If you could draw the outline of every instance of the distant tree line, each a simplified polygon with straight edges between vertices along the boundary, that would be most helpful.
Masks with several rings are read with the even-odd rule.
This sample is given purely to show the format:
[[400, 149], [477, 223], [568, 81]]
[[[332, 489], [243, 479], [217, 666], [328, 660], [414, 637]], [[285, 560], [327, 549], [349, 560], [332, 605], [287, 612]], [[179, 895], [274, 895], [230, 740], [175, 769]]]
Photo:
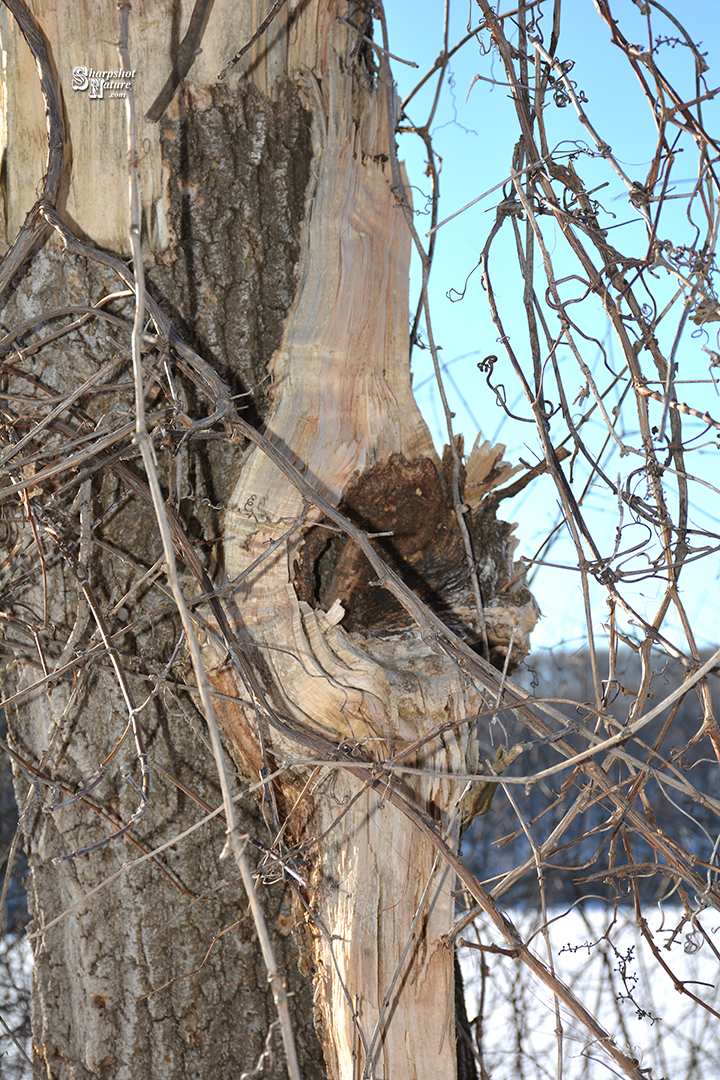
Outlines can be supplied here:
[[[565, 831], [556, 851], [543, 863], [548, 903], [567, 904], [581, 897], [626, 900], [626, 894], [596, 874], [607, 865], [607, 851], [618, 839], [606, 804], [599, 802]], [[500, 877], [532, 857], [532, 848], [508, 799], [500, 789], [493, 801], [489, 817], [479, 816], [463, 840], [463, 857], [478, 877]], [[524, 667], [523, 684], [539, 697], [558, 699], [558, 707], [565, 715], [594, 724], [593, 704], [593, 680], [589, 654], [585, 650], [574, 653], [558, 652], [530, 656]], [[702, 708], [696, 694], [686, 696], [673, 719], [669, 743], [664, 739], [657, 752], [687, 774], [698, 790], [711, 790], [714, 764], [692, 741], [702, 723]], [[569, 798], [583, 781], [568, 768], [527, 786], [513, 785], [509, 790], [526, 822], [538, 821], [537, 839], [548, 837], [566, 812]], [[712, 813], [676, 791], [668, 793], [653, 809], [658, 826], [681, 841], [688, 852], [701, 859], [709, 858], [713, 849]], [[607, 711], [621, 724], [636, 693], [641, 676], [640, 659], [628, 649], [618, 655]], [[3, 878], [6, 858], [18, 820], [7, 754], [0, 761], [0, 848]], [[16, 860], [3, 915], [3, 932], [19, 933], [28, 918], [23, 884], [24, 859]], [[527, 743], [507, 772], [508, 776], [533, 775], [558, 763], [550, 743]], [[649, 695], [656, 703], [679, 686], [682, 680], [682, 666], [665, 658], [654, 663]], [[500, 743], [510, 747], [526, 738], [509, 713], [501, 713], [490, 727], [495, 740], [483, 748], [483, 760], [492, 760]], [[536, 899], [537, 871], [530, 867], [505, 895], [505, 904], [522, 904]], [[660, 739], [667, 719], [667, 710], [644, 728], [643, 741], [650, 749]], [[653, 853], [642, 838], [636, 837], [634, 855], [636, 862], [653, 861]], [[608, 654], [598, 654], [599, 670], [608, 672]], [[569, 738], [582, 751], [587, 743], [571, 734]], [[651, 900], [658, 894], [658, 879], [652, 878]], [[4, 716], [0, 721], [0, 730], [4, 735]]]
[[[8, 755], [3, 751], [0, 755], [0, 891], [3, 887], [8, 857], [18, 821], [18, 813], [12, 783], [11, 767]], [[24, 887], [22, 881], [25, 866], [24, 857], [16, 858], [7, 893], [5, 907], [2, 913], [2, 934], [19, 934], [27, 922], [27, 907]], [[0, 737], [4, 738], [6, 733], [6, 721], [4, 711], [0, 709]]]
[[[624, 886], [614, 887], [613, 877], [607, 878], [608, 854], [614, 844], [616, 864], [629, 862], [617, 835], [620, 822], [612, 818], [614, 808], [600, 800], [572, 823], [559, 841], [557, 850], [545, 857], [543, 869], [548, 903], [569, 904], [579, 897], [630, 900]], [[703, 723], [703, 709], [696, 693], [686, 695], [668, 726], [669, 708], [639, 733], [651, 764], [655, 747], [660, 778], [663, 758], [688, 776], [695, 789], [712, 792], [717, 765], [694, 740]], [[478, 817], [463, 841], [463, 855], [471, 868], [480, 878], [500, 877], [532, 857], [532, 848], [509, 800], [500, 789], [493, 800], [489, 817]], [[591, 729], [595, 727], [593, 680], [589, 653], [585, 650], [572, 653], [558, 651], [529, 656], [522, 681], [537, 697], [561, 699], [556, 706], [571, 719], [583, 720]], [[569, 767], [527, 786], [513, 785], [508, 790], [538, 844], [549, 836], [564, 816], [585, 779]], [[712, 812], [670, 788], [652, 809], [658, 826], [679, 841], [690, 854], [702, 860], [711, 859], [715, 832]], [[627, 649], [617, 656], [613, 685], [609, 688], [606, 712], [622, 725], [641, 682], [641, 663], [638, 656]], [[647, 708], [654, 706], [681, 684], [683, 671], [681, 663], [654, 656]], [[508, 776], [530, 776], [558, 763], [557, 756], [549, 742], [529, 743], [506, 771]], [[492, 761], [499, 742], [511, 746], [528, 738], [508, 713], [500, 713], [490, 730], [494, 735], [493, 746], [487, 745], [480, 759]], [[503, 897], [506, 906], [537, 901], [537, 871], [530, 867]], [[655, 862], [653, 851], [640, 836], [632, 836], [632, 856], [637, 863]], [[673, 889], [669, 878], [653, 877], [648, 885], [646, 900], [658, 899]], [[600, 672], [608, 672], [608, 655], [600, 653], [596, 659]], [[582, 751], [588, 742], [571, 734], [568, 739]], [[717, 702], [717, 685], [712, 681], [713, 699]]]

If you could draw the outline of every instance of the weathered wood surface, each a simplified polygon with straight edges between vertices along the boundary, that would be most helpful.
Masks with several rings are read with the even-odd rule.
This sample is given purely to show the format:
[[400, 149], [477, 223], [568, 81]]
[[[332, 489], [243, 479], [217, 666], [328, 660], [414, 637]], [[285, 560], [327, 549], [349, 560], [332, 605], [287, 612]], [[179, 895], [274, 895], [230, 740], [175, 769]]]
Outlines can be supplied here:
[[[273, 363], [272, 408], [265, 431], [321, 493], [337, 505], [366, 477], [379, 477], [380, 498], [370, 483], [363, 499], [350, 497], [349, 512], [371, 531], [388, 512], [398, 524], [400, 503], [410, 505], [416, 544], [409, 543], [407, 563], [420, 563], [434, 545], [458, 548], [447, 482], [412, 394], [407, 359], [409, 232], [393, 190], [387, 143], [387, 86], [363, 93], [342, 62], [343, 36], [333, 27], [328, 34], [327, 72], [321, 86], [314, 80], [314, 116], [320, 144], [315, 187], [306, 218], [297, 294]], [[398, 809], [335, 766], [302, 770], [303, 748], [265, 725], [261, 750], [256, 711], [227, 709], [224, 722], [244, 760], [254, 769], [295, 765], [274, 784], [289, 836], [307, 844], [313, 871], [307, 926], [313, 956], [317, 1023], [333, 1080], [370, 1076], [383, 1080], [434, 1080], [455, 1076], [452, 950], [442, 940], [454, 921], [453, 876]], [[483, 707], [483, 697], [451, 662], [432, 653], [416, 628], [373, 619], [374, 600], [364, 607], [358, 594], [378, 594], [367, 571], [342, 574], [326, 611], [312, 587], [328, 573], [322, 561], [335, 537], [266, 456], [253, 448], [245, 460], [224, 521], [225, 567], [229, 581], [244, 575], [233, 596], [239, 613], [261, 656], [266, 693], [279, 713], [369, 759], [386, 760], [404, 752], [403, 763], [427, 769], [428, 776], [398, 782], [406, 798], [436, 819], [452, 847], [458, 844], [460, 786], [439, 776], [476, 767], [474, 715]], [[529, 595], [517, 607], [507, 604], [507, 618], [514, 626], [520, 654], [537, 613]], [[485, 450], [486, 469], [476, 453], [472, 472], [477, 508], [496, 457]], [[467, 567], [463, 564], [449, 604], [462, 593], [466, 605], [458, 617], [469, 623]], [[352, 634], [342, 627], [348, 601], [357, 608]], [[513, 544], [506, 535], [491, 556], [507, 560]], [[233, 684], [228, 671], [216, 670], [213, 677], [226, 692]], [[275, 542], [295, 524], [299, 526], [279, 548]], [[307, 553], [308, 533], [321, 537]], [[417, 752], [409, 749], [425, 736], [430, 738]], [[431, 529], [420, 539], [427, 518]]]
[[[100, 247], [127, 254], [127, 182], [124, 102], [106, 90], [102, 99], [92, 97], [90, 89], [73, 90], [73, 69], [80, 67], [102, 71], [118, 70], [116, 5], [80, 0], [70, 5], [59, 0], [35, 0], [28, 5], [48, 42], [65, 120], [67, 164], [59, 208], [78, 232]], [[133, 66], [138, 128], [137, 143], [142, 148], [139, 169], [144, 242], [156, 251], [164, 250], [170, 241], [167, 217], [171, 207], [166, 187], [169, 176], [163, 161], [159, 125], [144, 118], [168, 76], [194, 7], [194, 0], [180, 0], [176, 3], [134, 0], [132, 7], [130, 53]], [[36, 64], [10, 12], [3, 4], [0, 8], [0, 50], [4, 96], [0, 133], [0, 152], [5, 152], [4, 181], [5, 222], [0, 223], [0, 241], [10, 245], [37, 197], [36, 189], [47, 163], [47, 126]], [[227, 76], [226, 85], [235, 86], [240, 78], [249, 78], [265, 95], [277, 94], [278, 79], [295, 78], [302, 67], [314, 68], [322, 43], [317, 4], [289, 4], [277, 16], [268, 32]], [[248, 39], [271, 5], [262, 0], [239, 4], [232, 0], [215, 0], [188, 78], [198, 87], [213, 87], [219, 72]], [[179, 106], [177, 94], [169, 110], [176, 116]]]

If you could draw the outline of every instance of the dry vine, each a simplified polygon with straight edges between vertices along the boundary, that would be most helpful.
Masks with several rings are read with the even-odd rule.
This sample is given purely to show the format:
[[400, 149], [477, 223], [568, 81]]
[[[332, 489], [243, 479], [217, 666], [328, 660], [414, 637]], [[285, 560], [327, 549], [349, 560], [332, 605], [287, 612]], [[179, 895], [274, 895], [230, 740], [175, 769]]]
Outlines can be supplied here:
[[[21, 0], [6, 0], [37, 60], [48, 120], [48, 160], [43, 190], [0, 266], [0, 286], [14, 320], [0, 340], [2, 382], [3, 646], [10, 667], [35, 676], [7, 689], [2, 704], [14, 718], [12, 738], [2, 742], [27, 793], [21, 812], [27, 832], [37, 827], [39, 805], [52, 816], [73, 814], [81, 837], [91, 815], [108, 822], [108, 832], [56, 857], [57, 865], [98, 859], [97, 883], [32, 929], [35, 946], [122, 879], [150, 863], [191, 907], [207, 898], [164, 861], [168, 849], [220, 817], [246, 888], [279, 1015], [289, 1075], [299, 1078], [286, 993], [247, 862], [248, 843], [263, 855], [256, 876], [284, 882], [335, 966], [353, 1034], [355, 1075], [372, 1080], [417, 934], [450, 877], [467, 909], [445, 938], [480, 955], [480, 995], [471, 1050], [478, 1076], [490, 1076], [484, 1030], [491, 972], [523, 969], [552, 996], [558, 1076], [569, 1074], [564, 1019], [569, 1013], [585, 1033], [585, 1057], [595, 1045], [620, 1073], [639, 1080], [659, 1075], [637, 1061], [619, 1013], [616, 1031], [594, 1013], [589, 996], [567, 985], [553, 943], [549, 885], [562, 869], [586, 894], [601, 887], [611, 915], [601, 939], [612, 956], [616, 915], [627, 901], [657, 964], [697, 1008], [717, 1017], [716, 997], [682, 979], [648, 927], [648, 899], [682, 904], [669, 940], [715, 952], [703, 912], [719, 910], [716, 782], [720, 745], [710, 686], [720, 667], [720, 650], [703, 656], [679, 584], [685, 565], [718, 552], [719, 537], [702, 518], [700, 489], [719, 491], [702, 460], [703, 441], [718, 425], [705, 401], [677, 399], [684, 365], [696, 372], [700, 346], [710, 358], [708, 386], [720, 361], [715, 256], [720, 208], [720, 151], [706, 124], [702, 105], [714, 98], [704, 55], [675, 17], [653, 0], [637, 5], [646, 20], [647, 44], [629, 43], [607, 0], [595, 0], [596, 14], [648, 101], [657, 146], [643, 183], [630, 179], [582, 91], [582, 71], [560, 58], [561, 0], [523, 0], [507, 14], [479, 0], [480, 21], [451, 49], [448, 4], [441, 57], [416, 88], [436, 77], [437, 88], [425, 123], [411, 120], [413, 92], [397, 110], [385, 13], [380, 2], [335, 13], [348, 34], [350, 66], [364, 62], [386, 94], [393, 193], [420, 256], [423, 281], [410, 341], [428, 340], [450, 447], [443, 462], [467, 597], [461, 626], [437, 609], [377, 542], [386, 534], [363, 525], [294, 451], [241, 416], [229, 382], [189, 342], [144, 282], [132, 93], [127, 101], [133, 267], [85, 242], [58, 208], [64, 149], [59, 93], [42, 36]], [[252, 613], [240, 599], [286, 550], [303, 553], [317, 535], [348, 538], [401, 611], [403, 632], [433, 665], [444, 664], [476, 704], [410, 739], [357, 727], [350, 682], [332, 733], [320, 708], [316, 726], [297, 720], [267, 674], [284, 649], [253, 635]], [[482, 284], [505, 360], [488, 355], [480, 365], [499, 404], [508, 410], [500, 379], [522, 390], [545, 459], [513, 485], [500, 453], [478, 447], [467, 459], [455, 434], [431, 320], [430, 272], [443, 229], [431, 128], [454, 53], [474, 46], [501, 68], [515, 111], [519, 137], [504, 180], [483, 177], [485, 196], [502, 188], [490, 234], [480, 240]], [[503, 587], [516, 622], [498, 631], [503, 607], [488, 605], [473, 515], [480, 510], [493, 521], [498, 504], [544, 474], [553, 480], [582, 585], [592, 690], [534, 696], [512, 680], [535, 610], [510, 573]], [[434, 854], [395, 968], [369, 1021], [352, 992], [312, 886], [322, 843], [363, 798], [399, 813]], [[254, 494], [228, 500], [227, 520], [249, 522], [261, 538], [229, 583], [218, 568], [214, 490], [202, 484], [203, 464], [214, 445], [245, 447], [291, 491], [285, 514], [265, 515]], [[49, 234], [90, 276], [92, 295], [21, 319], [19, 273]], [[224, 805], [213, 802], [212, 776], [202, 792], [148, 751], [157, 709], [186, 722], [204, 740], [198, 717], [206, 722]], [[343, 608], [301, 601], [287, 653], [310, 683], [309, 657], [332, 654], [333, 674], [354, 659], [334, 632]], [[85, 775], [67, 776], [63, 762], [83, 699], [103, 686], [115, 735]], [[431, 212], [427, 244], [420, 235], [393, 145], [396, 131], [419, 134], [426, 148]], [[458, 858], [457, 834], [490, 809], [491, 796], [502, 868], [473, 872]], [[618, 180], [642, 226], [622, 248], [595, 193], [599, 166]], [[152, 810], [155, 777], [202, 808], [204, 816], [181, 833], [161, 834]], [[658, 19], [671, 20], [673, 38], [694, 65], [695, 92], [683, 95], [663, 71]], [[219, 711], [227, 734], [248, 725], [243, 751], [257, 767], [253, 782], [234, 787], [214, 713]], [[53, 717], [43, 754], [34, 757], [21, 740], [22, 709], [45, 694]], [[481, 767], [439, 768], [445, 740], [480, 731]], [[147, 554], [142, 559], [112, 526], [129, 505], [146, 514]], [[79, 340], [91, 342], [95, 369], [58, 372], [54, 351]], [[237, 826], [235, 802], [257, 793], [268, 836], [262, 841]], [[698, 170], [678, 216], [673, 171], [689, 145], [698, 150]], [[542, 918], [527, 933], [498, 906], [530, 891]], [[609, 543], [586, 511], [587, 492], [599, 490], [618, 519]], [[518, 295], [507, 304], [495, 292], [495, 267], [516, 259]], [[243, 1075], [265, 1075], [273, 1066], [274, 1019], [256, 1056]], [[659, 582], [663, 592], [655, 611], [640, 610], [631, 586], [638, 580]], [[449, 790], [452, 813], [433, 815], [413, 784]], [[163, 90], [157, 120], [195, 57], [189, 44]], [[302, 834], [313, 800], [325, 800], [326, 832]], [[597, 639], [595, 587], [609, 606], [605, 652]], [[122, 67], [129, 72], [128, 4], [121, 3]], [[116, 870], [107, 860], [126, 843], [142, 853]], [[309, 76], [306, 92], [319, 112], [329, 91]], [[621, 995], [636, 1005], [628, 963], [621, 962]], [[205, 31], [211, 5], [197, 3], [193, 34]], [[284, 5], [275, 4], [246, 47], [253, 47]], [[680, 685], [663, 690], [665, 667], [679, 664]], [[623, 646], [637, 658], [637, 669], [623, 675]], [[355, 794], [345, 802], [334, 794], [346, 780]], [[382, 48], [371, 41], [373, 18], [382, 27]], [[552, 536], [533, 561], [549, 562]], [[63, 573], [75, 592], [55, 595]], [[700, 715], [688, 730], [688, 700]], [[518, 346], [520, 310], [528, 335]], [[133, 763], [118, 769], [132, 742]], [[545, 959], [532, 942], [544, 934]]]

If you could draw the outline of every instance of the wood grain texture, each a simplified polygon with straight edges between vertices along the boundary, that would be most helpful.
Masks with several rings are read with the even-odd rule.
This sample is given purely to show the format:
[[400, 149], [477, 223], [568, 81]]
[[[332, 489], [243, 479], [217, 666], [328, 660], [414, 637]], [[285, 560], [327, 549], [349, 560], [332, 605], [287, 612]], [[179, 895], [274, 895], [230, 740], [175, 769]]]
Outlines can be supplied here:
[[[292, 460], [315, 489], [367, 527], [393, 530], [396, 564], [404, 576], [415, 570], [420, 592], [453, 619], [471, 623], [467, 569], [459, 549], [450, 487], [412, 394], [408, 361], [408, 287], [410, 236], [390, 184], [385, 95], [394, 91], [348, 67], [346, 32], [328, 24], [323, 76], [308, 75], [305, 89], [314, 111], [315, 175], [304, 226], [296, 296], [271, 367], [273, 385], [265, 435]], [[451, 659], [437, 656], [401, 612], [400, 622], [353, 547], [325, 523], [267, 457], [254, 448], [245, 457], [224, 521], [225, 568], [243, 631], [251, 636], [265, 692], [280, 717], [366, 758], [385, 760], [401, 753], [404, 762], [426, 769], [428, 776], [399, 785], [405, 797], [433, 819], [453, 850], [458, 847], [461, 786], [440, 777], [476, 767], [475, 715], [486, 701]], [[314, 971], [316, 1021], [332, 1080], [354, 1080], [361, 1075], [414, 1080], [451, 1080], [456, 1069], [452, 951], [442, 942], [454, 920], [453, 875], [400, 810], [337, 766], [303, 768], [306, 748], [262, 719], [255, 710], [229, 706], [223, 719], [249, 770], [286, 768], [273, 785], [288, 837], [306, 850], [312, 876], [305, 917]], [[479, 553], [508, 582], [514, 545], [508, 527], [497, 524], [494, 547]], [[231, 693], [233, 677], [222, 655], [207, 652], [216, 685]], [[474, 461], [477, 511], [498, 457], [486, 452], [487, 468]], [[537, 612], [527, 590], [520, 602], [527, 624], [517, 638], [521, 651]], [[462, 595], [465, 609], [453, 607]]]
[[[57, 0], [31, 0], [28, 6], [50, 44], [56, 88], [64, 112], [67, 142], [65, 175], [59, 208], [82, 236], [107, 249], [128, 254], [127, 181], [124, 101], [106, 92], [103, 99], [91, 98], [88, 90], [73, 90], [73, 68], [80, 66], [99, 71], [117, 71], [119, 64], [117, 49], [118, 26], [116, 5], [80, 0], [70, 6]], [[134, 71], [138, 146], [142, 148], [139, 169], [144, 247], [164, 251], [169, 241], [167, 226], [168, 200], [158, 124], [145, 120], [145, 114], [172, 70], [178, 47], [193, 13], [194, 0], [134, 0], [131, 21], [130, 54]], [[0, 46], [4, 52], [5, 122], [0, 131], [0, 151], [5, 153], [5, 219], [0, 228], [0, 244], [10, 245], [37, 197], [37, 189], [45, 171], [47, 155], [47, 127], [35, 62], [11, 14], [0, 6]], [[278, 80], [297, 76], [301, 66], [313, 66], [323, 39], [317, 35], [317, 4], [289, 4], [273, 23], [268, 34], [256, 44], [225, 82], [231, 88], [247, 77], [265, 94], [274, 97]], [[239, 5], [232, 0], [215, 0], [200, 47], [187, 80], [198, 87], [214, 86], [219, 72], [247, 39], [266, 12], [265, 0]]]

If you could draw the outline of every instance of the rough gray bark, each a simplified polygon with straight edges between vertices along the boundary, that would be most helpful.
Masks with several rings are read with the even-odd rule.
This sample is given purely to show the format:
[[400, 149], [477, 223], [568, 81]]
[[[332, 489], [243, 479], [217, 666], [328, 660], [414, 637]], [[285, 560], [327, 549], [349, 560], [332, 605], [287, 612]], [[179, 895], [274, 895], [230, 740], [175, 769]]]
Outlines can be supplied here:
[[[48, 1077], [233, 1077], [255, 1065], [275, 1016], [251, 918], [238, 880], [219, 886], [231, 869], [219, 860], [225, 828], [214, 821], [156, 860], [129, 871], [35, 942], [34, 1043]], [[310, 154], [307, 113], [288, 84], [273, 104], [248, 83], [233, 92], [220, 87], [199, 124], [190, 91], [178, 116], [163, 123], [163, 147], [171, 170], [170, 203], [177, 236], [173, 247], [157, 255], [149, 271], [152, 291], [204, 356], [215, 361], [236, 394], [253, 387], [252, 414], [259, 417], [266, 408], [262, 374], [277, 342], [292, 295]], [[73, 790], [109, 755], [124, 726], [122, 706], [106, 656], [100, 655], [7, 708], [13, 747], [24, 759]], [[19, 617], [8, 629], [4, 649], [18, 660], [2, 678], [6, 698], [43, 675], [29, 626], [39, 625], [39, 646], [49, 668], [83, 654], [96, 631], [70, 567], [43, 541], [48, 558], [49, 628], [44, 630], [42, 578], [36, 546], [14, 505], [8, 521], [7, 551], [19, 545], [4, 584], [21, 577], [23, 584], [4, 600]], [[43, 809], [67, 796], [41, 783], [23, 821], [30, 864], [29, 897], [33, 928], [45, 926], [126, 862], [143, 854], [126, 839], [57, 866], [52, 860], [96, 842], [115, 828], [81, 802], [48, 815]], [[151, 512], [107, 463], [93, 479], [53, 499], [53, 517], [71, 532], [84, 528], [89, 579], [103, 608], [112, 608], [161, 554]], [[28, 359], [4, 350], [4, 391], [28, 396], [68, 392], [120, 353], [120, 361], [107, 378], [114, 392], [82, 398], [65, 422], [74, 427], [84, 419], [122, 421], [130, 416], [128, 352], [93, 321], [33, 355], [28, 346], [47, 332], [48, 324], [17, 339]], [[165, 689], [145, 713], [147, 749], [159, 766], [215, 807], [220, 801], [201, 720], [190, 698]], [[43, 250], [5, 301], [1, 318], [8, 331], [38, 314], [70, 304], [91, 304], [121, 285], [116, 276], [72, 255]], [[175, 508], [191, 538], [218, 537], [216, 506], [226, 499], [238, 448], [215, 440], [160, 458], [176, 487]], [[147, 585], [127, 599], [111, 619], [111, 630], [124, 632], [117, 643], [138, 701], [143, 701], [180, 633], [159, 588]], [[325, 1071], [312, 1023], [311, 987], [299, 974], [289, 890], [281, 881], [262, 890], [278, 964], [285, 965], [303, 1076], [322, 1077]], [[170, 839], [204, 816], [202, 809], [160, 772], [153, 773], [151, 803], [133, 836], [148, 850]], [[128, 763], [123, 751], [109, 766], [107, 779], [87, 798], [122, 823], [135, 811], [136, 792], [121, 776]], [[244, 828], [267, 842], [268, 832], [251, 798], [239, 805]], [[177, 388], [190, 415], [196, 410], [196, 391], [178, 375]], [[218, 156], [228, 165], [214, 186], [206, 180]], [[19, 803], [25, 805], [29, 778], [16, 769]], [[276, 1077], [285, 1074], [280, 1039], [275, 1035]], [[249, 130], [254, 136], [255, 159], [244, 152]], [[58, 447], [68, 438], [68, 430], [56, 429], [52, 439]], [[128, 318], [129, 304], [116, 301], [111, 310]], [[202, 187], [205, 203], [183, 193]], [[223, 229], [219, 201], [230, 206]], [[213, 544], [197, 549], [210, 562]], [[75, 627], [73, 648], [63, 650]], [[18, 421], [16, 437], [27, 433]]]
[[162, 157], [168, 176], [170, 246], [155, 255], [155, 266], [148, 271], [152, 288], [183, 335], [231, 386], [233, 393], [251, 392], [251, 397], [239, 400], [240, 409], [250, 405], [250, 417], [262, 418], [267, 412], [268, 364], [280, 340], [283, 322], [294, 297], [299, 244], [299, 225], [304, 215], [311, 156], [310, 113], [298, 99], [297, 88], [287, 79], [278, 84], [272, 101], [245, 78], [236, 84], [205, 87], [185, 86], [160, 122]]

